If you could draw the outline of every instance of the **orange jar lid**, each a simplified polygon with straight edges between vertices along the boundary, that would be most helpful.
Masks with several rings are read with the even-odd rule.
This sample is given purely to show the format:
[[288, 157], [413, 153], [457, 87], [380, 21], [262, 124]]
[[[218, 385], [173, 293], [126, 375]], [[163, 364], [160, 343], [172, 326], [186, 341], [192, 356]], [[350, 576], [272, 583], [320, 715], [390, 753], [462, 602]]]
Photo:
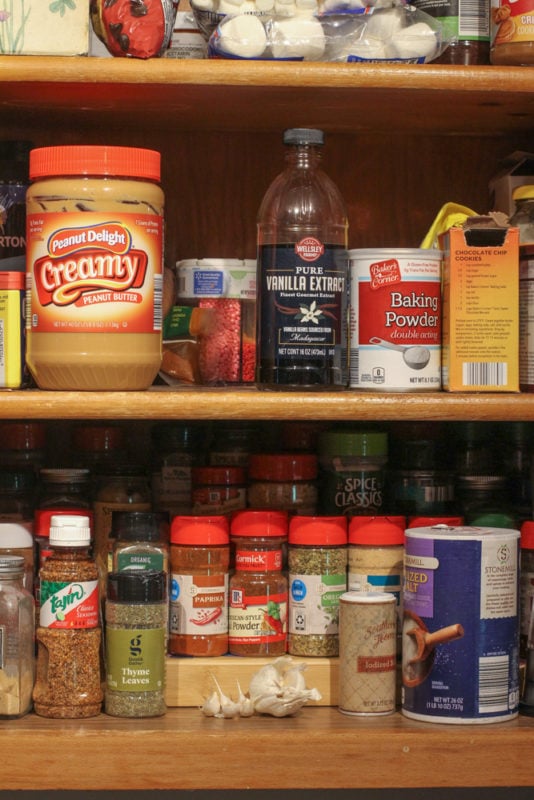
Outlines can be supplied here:
[[249, 456], [248, 473], [250, 478], [257, 479], [277, 481], [312, 480], [316, 478], [318, 473], [318, 462], [316, 454], [282, 454], [253, 454]]
[[348, 522], [346, 516], [303, 516], [297, 515], [290, 518], [288, 540], [289, 544], [298, 545], [314, 545], [318, 546], [347, 545], [347, 526]]
[[195, 546], [214, 545], [223, 545], [229, 543], [229, 526], [228, 519], [223, 515], [207, 516], [185, 515], [187, 516], [175, 516], [171, 523], [170, 539], [171, 545], [175, 544]]
[[31, 180], [47, 177], [85, 175], [115, 177], [133, 177], [156, 181], [160, 181], [161, 171], [161, 156], [159, 152], [143, 148], [117, 146], [83, 145], [66, 145], [49, 147], [37, 148], [30, 151], [29, 174]]
[[286, 537], [288, 528], [288, 516], [287, 512], [275, 510], [243, 510], [235, 513], [231, 521], [231, 535], [237, 537], [245, 536], [252, 537]]
[[374, 516], [372, 517], [354, 517], [349, 521], [348, 536], [348, 540], [349, 544], [363, 545], [374, 545], [378, 546], [389, 545], [404, 545], [405, 518], [398, 516], [391, 517], [385, 516]]

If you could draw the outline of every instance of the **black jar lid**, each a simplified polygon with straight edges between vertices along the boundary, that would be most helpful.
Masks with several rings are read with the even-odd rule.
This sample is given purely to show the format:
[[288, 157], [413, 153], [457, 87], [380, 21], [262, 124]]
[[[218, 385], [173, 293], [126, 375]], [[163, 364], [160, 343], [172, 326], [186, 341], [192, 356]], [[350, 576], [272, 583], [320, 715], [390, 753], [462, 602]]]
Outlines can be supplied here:
[[111, 537], [117, 540], [138, 541], [158, 541], [169, 542], [169, 524], [167, 512], [135, 511], [122, 510], [113, 512]]
[[107, 599], [111, 601], [130, 603], [156, 603], [165, 601], [167, 579], [165, 571], [147, 570], [126, 570], [108, 574]]

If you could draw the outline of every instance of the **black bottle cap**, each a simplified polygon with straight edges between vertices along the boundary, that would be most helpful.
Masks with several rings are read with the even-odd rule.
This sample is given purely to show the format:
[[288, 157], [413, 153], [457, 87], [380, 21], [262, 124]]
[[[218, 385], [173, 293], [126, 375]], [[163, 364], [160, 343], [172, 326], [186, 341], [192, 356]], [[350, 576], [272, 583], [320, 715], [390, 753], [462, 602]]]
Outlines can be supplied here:
[[111, 601], [130, 603], [156, 603], [165, 601], [167, 580], [165, 571], [145, 570], [125, 570], [120, 572], [109, 573], [107, 587], [107, 599]]

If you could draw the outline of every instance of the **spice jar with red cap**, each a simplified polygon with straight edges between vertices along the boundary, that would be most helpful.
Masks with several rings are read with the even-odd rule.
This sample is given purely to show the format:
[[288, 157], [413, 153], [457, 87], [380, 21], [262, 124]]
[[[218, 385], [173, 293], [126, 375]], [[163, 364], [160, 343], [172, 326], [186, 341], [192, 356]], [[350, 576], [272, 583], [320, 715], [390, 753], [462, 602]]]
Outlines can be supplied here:
[[252, 454], [249, 459], [249, 468], [248, 507], [253, 508], [281, 510], [302, 515], [313, 515], [317, 513], [318, 492], [317, 487], [318, 463], [316, 454], [288, 453], [268, 453], [266, 454]]
[[277, 656], [286, 653], [288, 592], [288, 582], [283, 570], [283, 545], [287, 542], [288, 516], [284, 511], [248, 509], [235, 514], [231, 521], [231, 536], [235, 551], [235, 571], [230, 581], [229, 608], [229, 653], [240, 656]]
[[174, 655], [203, 656], [220, 656], [228, 652], [228, 581], [229, 559], [229, 520], [225, 515], [209, 516], [188, 515], [174, 517], [171, 524], [170, 541], [171, 575], [169, 652]]
[[209, 466], [193, 468], [192, 473], [192, 513], [201, 515], [206, 514], [228, 514], [246, 508], [247, 502], [246, 479], [246, 469], [236, 466]]
[[343, 516], [297, 516], [290, 518], [288, 540], [289, 591], [289, 614], [288, 651], [291, 655], [331, 657], [337, 656], [339, 651], [339, 598], [347, 589], [347, 518]]

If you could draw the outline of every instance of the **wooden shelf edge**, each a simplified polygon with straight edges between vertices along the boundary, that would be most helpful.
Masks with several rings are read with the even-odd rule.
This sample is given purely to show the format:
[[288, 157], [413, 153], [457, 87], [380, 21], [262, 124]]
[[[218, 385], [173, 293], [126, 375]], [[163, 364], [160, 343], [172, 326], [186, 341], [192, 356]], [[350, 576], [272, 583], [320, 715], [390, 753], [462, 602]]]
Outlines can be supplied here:
[[466, 66], [391, 64], [344, 64], [317, 62], [288, 63], [267, 61], [249, 61], [182, 59], [102, 59], [93, 57], [0, 56], [0, 80], [18, 83], [79, 83], [122, 84], [155, 83], [169, 85], [189, 84], [231, 86], [264, 86], [349, 88], [353, 87], [431, 89], [447, 92], [495, 92], [534, 93], [530, 71], [522, 67]]
[[362, 393], [355, 391], [331, 392], [265, 392], [250, 388], [197, 388], [171, 389], [167, 387], [154, 387], [144, 392], [51, 392], [29, 389], [0, 392], [0, 419], [142, 419], [146, 420], [167, 419], [221, 419], [360, 421], [408, 421], [413, 420], [446, 421], [476, 420], [485, 421], [534, 421], [534, 395], [525, 393], [512, 394], [492, 393], [477, 394], [453, 393]]
[[479, 725], [453, 725], [411, 721], [398, 713], [377, 719], [349, 717], [335, 709], [304, 707], [294, 718], [255, 717], [244, 719], [207, 719], [197, 709], [173, 709], [158, 719], [117, 719], [103, 715], [85, 720], [46, 720], [30, 714], [20, 720], [0, 722], [0, 744], [3, 756], [2, 785], [4, 790], [33, 790], [37, 779], [41, 791], [62, 789], [87, 790], [179, 789], [183, 790], [240, 789], [403, 788], [532, 786], [531, 754], [534, 743], [534, 722], [523, 717], [508, 722]]

